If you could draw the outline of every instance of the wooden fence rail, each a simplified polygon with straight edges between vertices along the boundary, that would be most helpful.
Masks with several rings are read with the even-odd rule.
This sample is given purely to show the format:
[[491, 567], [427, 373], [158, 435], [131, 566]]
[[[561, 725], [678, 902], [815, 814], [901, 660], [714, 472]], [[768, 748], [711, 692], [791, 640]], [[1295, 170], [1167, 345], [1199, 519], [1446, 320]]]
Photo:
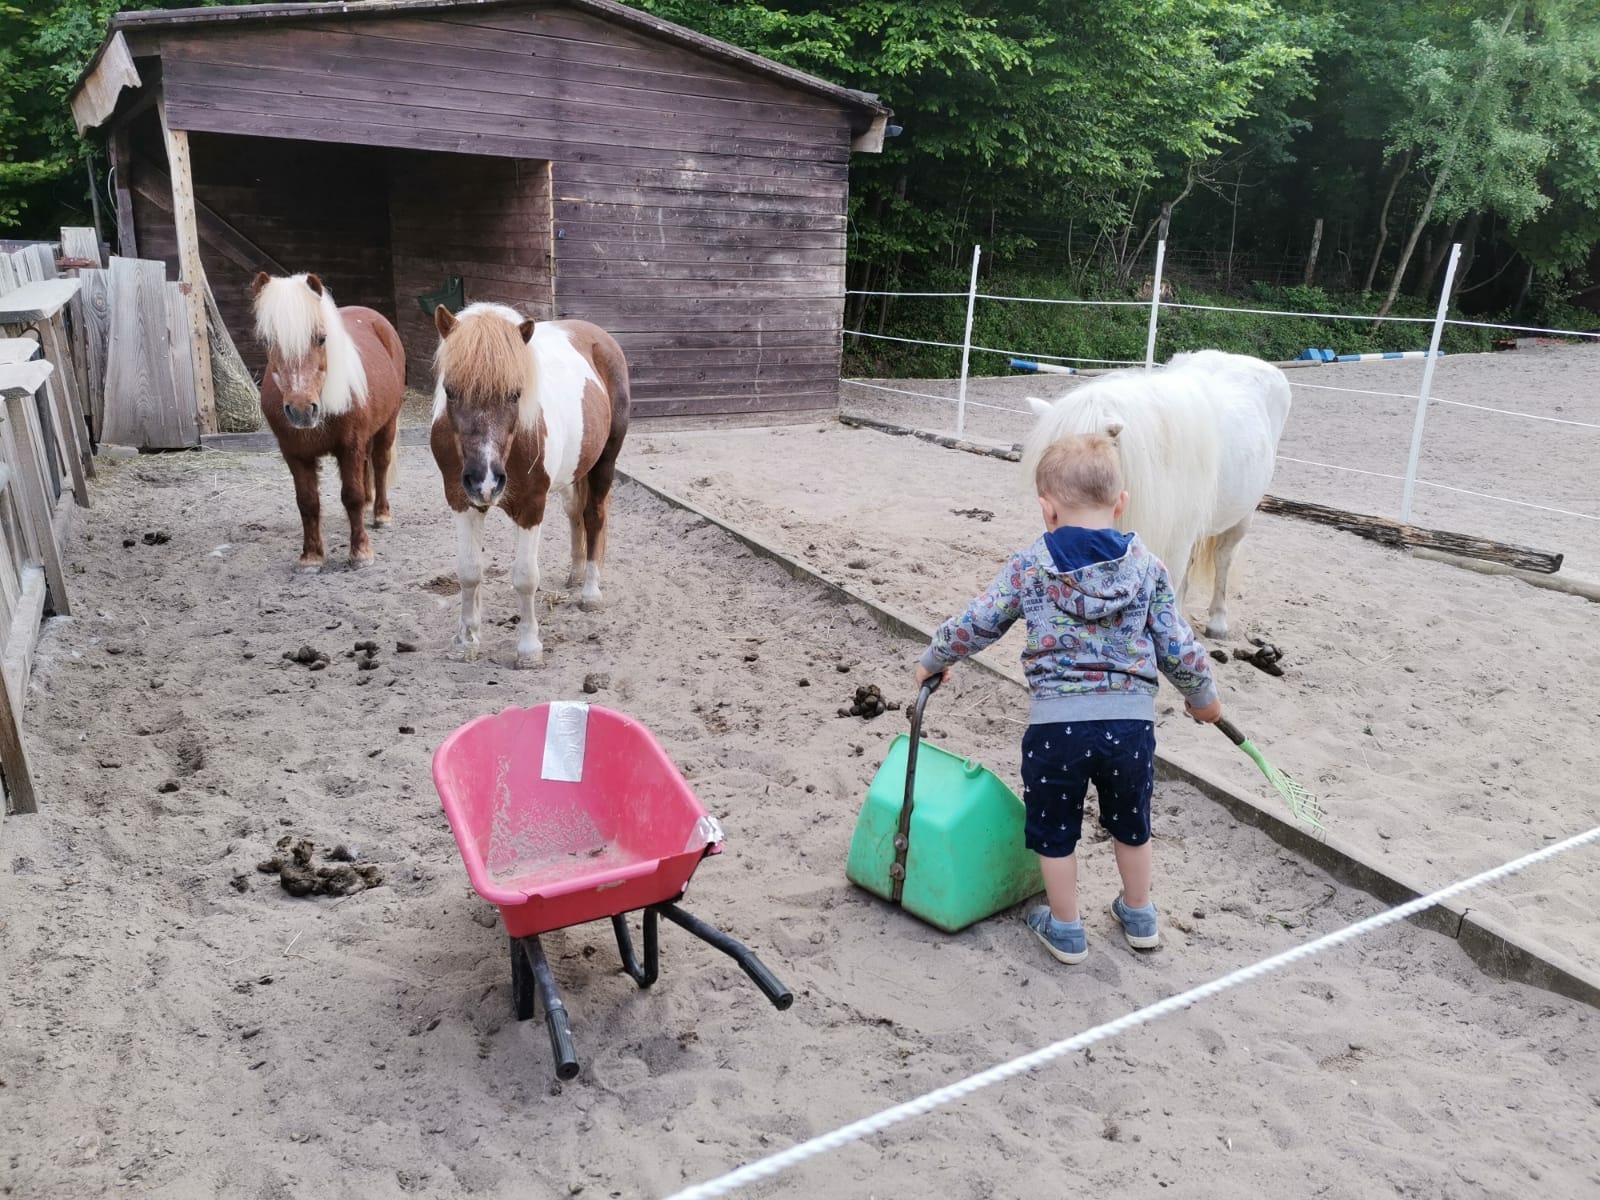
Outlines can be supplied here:
[[77, 272], [103, 274], [100, 242], [92, 230], [63, 229], [60, 248], [40, 242], [0, 255], [0, 776], [6, 793], [2, 812], [35, 812], [39, 798], [24, 736], [28, 685], [42, 620], [48, 615], [67, 616], [71, 611], [62, 552], [62, 527], [75, 506], [89, 506], [88, 480], [94, 476], [94, 452], [103, 409], [100, 403], [105, 371], [106, 289], [84, 286]]

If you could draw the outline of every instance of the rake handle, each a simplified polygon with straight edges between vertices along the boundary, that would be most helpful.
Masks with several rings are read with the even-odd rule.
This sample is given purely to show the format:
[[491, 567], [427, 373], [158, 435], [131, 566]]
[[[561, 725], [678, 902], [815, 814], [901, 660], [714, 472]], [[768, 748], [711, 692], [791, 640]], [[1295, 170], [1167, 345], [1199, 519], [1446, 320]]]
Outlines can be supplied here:
[[1242, 747], [1248, 739], [1241, 730], [1226, 718], [1219, 718], [1214, 724], [1235, 746]]

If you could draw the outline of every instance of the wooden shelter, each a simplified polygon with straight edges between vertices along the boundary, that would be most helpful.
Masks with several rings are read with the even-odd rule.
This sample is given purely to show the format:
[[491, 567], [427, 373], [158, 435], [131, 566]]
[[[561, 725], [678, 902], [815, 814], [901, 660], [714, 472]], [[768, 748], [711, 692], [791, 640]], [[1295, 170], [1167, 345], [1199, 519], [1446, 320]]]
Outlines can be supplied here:
[[[537, 317], [583, 317], [614, 332], [631, 358], [637, 416], [798, 415], [836, 407], [843, 303], [848, 156], [880, 150], [890, 112], [872, 96], [837, 86], [608, 0], [367, 0], [357, 3], [268, 4], [119, 14], [70, 100], [80, 131], [102, 130], [110, 146], [120, 253], [168, 262], [186, 284], [208, 279], [223, 317], [253, 367], [262, 365], [249, 328], [249, 281], [256, 272], [319, 271], [342, 303], [368, 304], [394, 318], [407, 346], [412, 385], [431, 387], [432, 324], [419, 301], [461, 276], [467, 300], [501, 300]], [[202, 287], [188, 289], [201, 430], [209, 426], [210, 367]]]

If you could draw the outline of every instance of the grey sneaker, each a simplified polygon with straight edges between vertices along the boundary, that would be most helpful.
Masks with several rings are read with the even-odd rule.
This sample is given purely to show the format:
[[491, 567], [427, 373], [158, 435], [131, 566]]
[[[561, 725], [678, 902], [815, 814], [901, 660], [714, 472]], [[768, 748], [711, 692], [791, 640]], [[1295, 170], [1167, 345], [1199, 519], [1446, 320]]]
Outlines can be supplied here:
[[1135, 949], [1151, 949], [1159, 945], [1160, 939], [1157, 923], [1157, 911], [1153, 902], [1142, 908], [1133, 908], [1126, 905], [1120, 893], [1111, 904], [1111, 911], [1122, 926], [1127, 943]]
[[1087, 942], [1081, 919], [1070, 923], [1064, 923], [1054, 918], [1048, 905], [1042, 905], [1029, 913], [1026, 922], [1053, 957], [1065, 964], [1077, 964], [1087, 957]]

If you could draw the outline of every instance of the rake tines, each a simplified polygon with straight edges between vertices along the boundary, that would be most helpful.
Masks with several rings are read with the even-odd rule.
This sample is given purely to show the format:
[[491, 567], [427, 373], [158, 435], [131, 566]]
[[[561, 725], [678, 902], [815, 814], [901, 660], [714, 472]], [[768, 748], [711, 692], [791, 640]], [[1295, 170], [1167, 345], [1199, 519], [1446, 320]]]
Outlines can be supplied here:
[[1319, 830], [1323, 829], [1323, 811], [1317, 797], [1303, 785], [1268, 762], [1254, 744], [1235, 726], [1224, 718], [1215, 722], [1222, 732], [1254, 761], [1268, 781], [1285, 801], [1294, 816]]

